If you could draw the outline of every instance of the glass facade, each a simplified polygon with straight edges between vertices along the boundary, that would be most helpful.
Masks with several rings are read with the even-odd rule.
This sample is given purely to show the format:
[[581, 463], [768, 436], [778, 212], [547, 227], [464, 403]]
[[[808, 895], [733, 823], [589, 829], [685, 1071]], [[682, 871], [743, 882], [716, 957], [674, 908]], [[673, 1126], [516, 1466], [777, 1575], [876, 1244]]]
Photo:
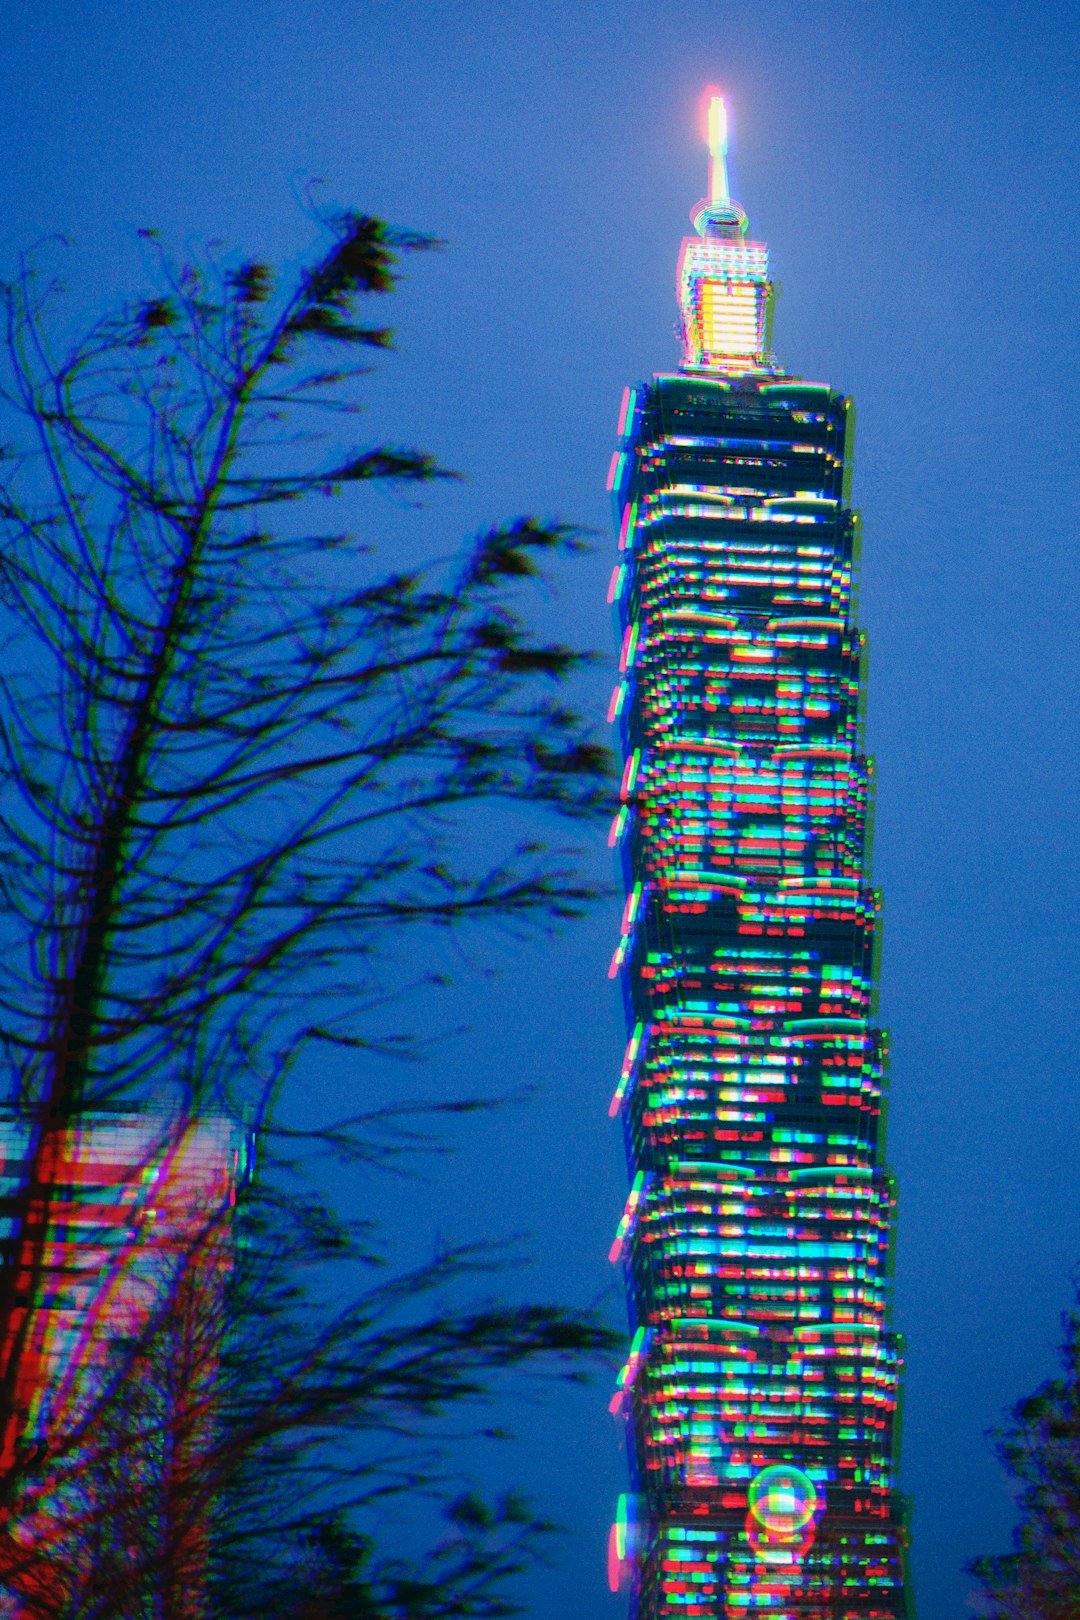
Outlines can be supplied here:
[[713, 181], [678, 264], [686, 364], [625, 394], [610, 479], [620, 542], [610, 593], [620, 618], [620, 670], [609, 717], [621, 727], [626, 762], [611, 842], [622, 852], [628, 893], [611, 971], [625, 992], [631, 1035], [612, 1109], [623, 1121], [633, 1181], [611, 1256], [625, 1268], [633, 1336], [611, 1408], [627, 1425], [633, 1488], [620, 1502], [609, 1551], [611, 1584], [628, 1588], [639, 1620], [757, 1615], [804, 1620], [903, 1620], [902, 1524], [893, 1473], [900, 1355], [887, 1316], [893, 1190], [882, 1160], [885, 1037], [870, 1024], [881, 903], [867, 876], [872, 765], [862, 750], [861, 705], [865, 639], [852, 619], [859, 522], [846, 497], [852, 406], [833, 388], [787, 376], [767, 352], [768, 269], [765, 245], [744, 242], [745, 214], [726, 197], [721, 121], [712, 112]]

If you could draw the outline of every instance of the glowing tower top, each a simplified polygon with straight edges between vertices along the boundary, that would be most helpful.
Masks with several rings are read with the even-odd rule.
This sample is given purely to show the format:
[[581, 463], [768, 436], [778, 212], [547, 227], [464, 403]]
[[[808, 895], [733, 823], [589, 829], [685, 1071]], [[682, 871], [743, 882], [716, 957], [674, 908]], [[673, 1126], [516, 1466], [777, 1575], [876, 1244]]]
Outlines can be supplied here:
[[768, 279], [768, 252], [766, 244], [744, 240], [748, 223], [746, 213], [729, 195], [727, 168], [727, 113], [722, 97], [713, 94], [708, 103], [707, 125], [710, 159], [709, 194], [690, 211], [697, 236], [683, 239], [677, 275], [686, 367], [729, 375], [775, 370], [775, 363], [766, 350], [767, 314], [771, 289]]

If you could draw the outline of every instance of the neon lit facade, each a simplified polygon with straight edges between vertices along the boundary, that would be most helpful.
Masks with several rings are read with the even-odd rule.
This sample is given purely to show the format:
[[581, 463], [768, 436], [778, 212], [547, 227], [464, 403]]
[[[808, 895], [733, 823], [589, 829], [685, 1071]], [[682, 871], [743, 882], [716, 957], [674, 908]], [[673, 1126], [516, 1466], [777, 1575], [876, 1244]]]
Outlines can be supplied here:
[[[52, 1130], [37, 1151], [32, 1121], [19, 1111], [0, 1112], [0, 1199], [5, 1212], [20, 1208], [28, 1183], [38, 1187], [17, 1230], [9, 1212], [0, 1219], [0, 1240], [18, 1269], [21, 1304], [11, 1313], [0, 1349], [0, 1367], [16, 1356], [14, 1419], [3, 1445], [0, 1467], [7, 1469], [20, 1451], [36, 1451], [45, 1464], [17, 1503], [11, 1541], [0, 1541], [0, 1614], [78, 1613], [80, 1592], [112, 1559], [124, 1563], [123, 1528], [112, 1500], [141, 1515], [140, 1542], [168, 1539], [172, 1564], [187, 1594], [174, 1606], [177, 1614], [200, 1616], [206, 1527], [205, 1489], [197, 1468], [211, 1436], [223, 1330], [224, 1282], [231, 1263], [231, 1211], [248, 1156], [246, 1134], [224, 1117], [185, 1119], [134, 1110], [91, 1113]], [[171, 1498], [183, 1501], [183, 1516], [153, 1524]]]
[[851, 402], [827, 386], [788, 377], [767, 351], [768, 249], [745, 239], [746, 215], [728, 198], [723, 104], [710, 104], [711, 195], [691, 213], [698, 235], [684, 242], [677, 272], [685, 355], [682, 369], [625, 392], [610, 480], [620, 540], [610, 593], [621, 619], [620, 673], [608, 717], [621, 726], [626, 762], [611, 842], [623, 855], [628, 893], [611, 973], [625, 989], [631, 1035], [611, 1112], [624, 1121], [632, 1183], [611, 1256], [625, 1267], [633, 1336], [611, 1409], [626, 1422], [633, 1488], [620, 1501], [610, 1547], [610, 1583], [629, 1589], [638, 1620], [766, 1615], [782, 1620], [902, 1620], [907, 1614], [893, 1444], [900, 1358], [886, 1321], [893, 1192], [882, 1161], [883, 1034], [870, 1025], [880, 898], [867, 881], [867, 820], [872, 768], [861, 749], [862, 636], [853, 623], [852, 575], [859, 524], [848, 503]]

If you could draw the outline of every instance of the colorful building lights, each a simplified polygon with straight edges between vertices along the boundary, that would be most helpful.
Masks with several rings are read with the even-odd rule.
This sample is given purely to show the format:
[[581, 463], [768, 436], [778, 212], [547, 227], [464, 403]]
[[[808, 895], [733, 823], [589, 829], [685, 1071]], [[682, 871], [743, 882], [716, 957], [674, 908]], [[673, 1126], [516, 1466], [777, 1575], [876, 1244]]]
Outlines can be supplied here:
[[724, 109], [710, 108], [711, 195], [692, 212], [699, 236], [684, 243], [678, 278], [686, 363], [624, 394], [610, 480], [620, 547], [610, 594], [620, 621], [620, 674], [609, 716], [620, 728], [627, 762], [610, 842], [624, 859], [628, 896], [610, 972], [624, 987], [632, 1032], [611, 1109], [624, 1121], [633, 1185], [611, 1253], [627, 1276], [633, 1339], [611, 1406], [627, 1422], [634, 1478], [613, 1533], [609, 1575], [629, 1591], [639, 1620], [770, 1615], [779, 1620], [902, 1620], [906, 1613], [892, 1435], [901, 1363], [887, 1319], [893, 1192], [882, 1162], [881, 1115], [886, 1044], [870, 1022], [881, 897], [867, 882], [865, 841], [872, 768], [860, 749], [863, 640], [853, 622], [852, 577], [859, 531], [844, 494], [850, 403], [829, 388], [786, 376], [766, 351], [767, 248], [743, 241], [747, 218], [727, 194]]
[[21, 1616], [90, 1614], [92, 1584], [114, 1552], [126, 1566], [130, 1555], [110, 1539], [120, 1522], [117, 1494], [142, 1506], [146, 1529], [141, 1551], [164, 1547], [184, 1594], [183, 1614], [202, 1613], [210, 1497], [201, 1468], [216, 1425], [226, 1277], [232, 1265], [232, 1210], [251, 1155], [247, 1133], [224, 1117], [183, 1118], [133, 1108], [88, 1112], [41, 1135], [32, 1114], [13, 1110], [0, 1111], [0, 1239], [18, 1273], [19, 1300], [0, 1348], [0, 1365], [14, 1384], [14, 1419], [3, 1439], [4, 1470], [29, 1451], [39, 1462], [7, 1504], [0, 1613]]

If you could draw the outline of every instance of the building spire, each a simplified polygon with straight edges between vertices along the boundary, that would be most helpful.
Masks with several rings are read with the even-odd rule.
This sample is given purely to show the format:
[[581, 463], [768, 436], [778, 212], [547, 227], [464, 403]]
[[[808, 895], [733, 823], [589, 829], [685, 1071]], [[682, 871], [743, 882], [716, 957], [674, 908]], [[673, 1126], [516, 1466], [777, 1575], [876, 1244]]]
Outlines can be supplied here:
[[728, 137], [727, 110], [722, 96], [711, 92], [707, 108], [707, 143], [710, 155], [709, 170], [709, 195], [697, 203], [691, 211], [691, 221], [701, 236], [737, 238], [746, 234], [748, 221], [744, 210], [730, 198], [727, 168]]
[[710, 156], [709, 185], [710, 202], [714, 205], [730, 202], [726, 160], [728, 148], [726, 107], [721, 96], [712, 94], [708, 103], [707, 120], [707, 136]]

